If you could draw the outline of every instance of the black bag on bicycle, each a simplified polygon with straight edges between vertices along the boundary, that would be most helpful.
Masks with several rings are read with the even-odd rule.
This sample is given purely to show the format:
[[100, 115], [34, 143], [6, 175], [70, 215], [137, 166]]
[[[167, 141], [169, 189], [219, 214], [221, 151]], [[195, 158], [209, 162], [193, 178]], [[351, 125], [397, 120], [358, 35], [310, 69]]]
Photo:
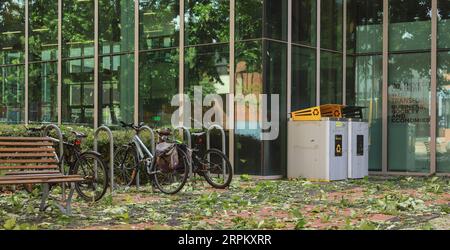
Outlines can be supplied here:
[[164, 172], [170, 172], [177, 169], [178, 168], [180, 164], [178, 151], [177, 146], [175, 143], [170, 143], [165, 142], [158, 144], [156, 147], [156, 164], [158, 168], [159, 169]]

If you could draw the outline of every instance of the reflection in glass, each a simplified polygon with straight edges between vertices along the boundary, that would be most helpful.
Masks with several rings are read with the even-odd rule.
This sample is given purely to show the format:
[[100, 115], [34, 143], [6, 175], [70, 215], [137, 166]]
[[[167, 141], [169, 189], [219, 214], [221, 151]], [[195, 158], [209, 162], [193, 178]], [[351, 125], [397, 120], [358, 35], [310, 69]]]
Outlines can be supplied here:
[[288, 0], [267, 0], [264, 2], [265, 8], [264, 6], [265, 12], [265, 18], [266, 16], [264, 27], [265, 27], [264, 36], [265, 37], [274, 39], [279, 40], [287, 41], [287, 27], [288, 29], [287, 20], [287, 16], [288, 8], [287, 10]]
[[292, 103], [291, 110], [294, 111], [315, 106], [316, 104], [316, 50], [314, 49], [293, 46], [292, 53], [293, 53], [292, 58]]
[[0, 67], [0, 83], [1, 87], [0, 92], [0, 123], [18, 123], [23, 122], [24, 110], [24, 65], [18, 66]]
[[383, 22], [383, 0], [373, 0], [369, 1], [365, 0], [347, 0], [348, 11], [347, 12], [347, 49], [349, 53], [357, 53], [378, 52], [382, 52], [383, 30], [382, 24]]
[[63, 1], [63, 18], [62, 25], [63, 47], [63, 57], [74, 57], [89, 56], [91, 50], [93, 56], [94, 36], [94, 0], [84, 0], [82, 1]]
[[71, 123], [93, 125], [94, 99], [94, 58], [87, 58], [85, 59], [66, 60], [63, 64], [62, 103], [62, 121], [66, 123]]
[[171, 118], [173, 113], [178, 107], [171, 107], [171, 101], [174, 95], [179, 94], [179, 55], [178, 50], [173, 49], [172, 49], [141, 53], [140, 56], [139, 94], [139, 119], [154, 127], [162, 127], [171, 125]]
[[188, 45], [205, 44], [227, 42], [229, 39], [229, 0], [185, 0], [185, 44]]
[[[249, 115], [243, 120], [238, 118], [236, 113], [235, 123], [235, 127], [240, 129], [235, 131], [235, 174], [244, 174], [262, 175], [262, 171], [261, 167], [263, 163], [262, 158], [262, 154], [263, 146], [260, 140], [260, 129], [257, 128], [257, 118], [252, 120]], [[258, 95], [263, 93], [262, 50], [262, 41], [252, 41], [250, 42], [240, 42], [236, 43], [235, 72], [235, 95], [243, 94], [244, 96], [252, 94]], [[245, 111], [248, 115], [248, 107]]]
[[29, 71], [29, 118], [30, 122], [56, 122], [58, 114], [57, 109], [57, 62], [45, 62], [43, 63], [36, 63], [30, 64]]
[[24, 0], [2, 0], [0, 3], [0, 64], [19, 64], [24, 62], [24, 56], [23, 58], [25, 43], [24, 45], [25, 37], [24, 33], [25, 29], [25, 11]]
[[438, 54], [438, 77], [437, 100], [437, 126], [438, 124], [437, 133], [437, 146], [436, 150], [437, 164], [437, 168], [438, 172], [450, 172], [450, 52], [442, 52]]
[[416, 53], [414, 54], [391, 55], [389, 59], [389, 87], [388, 92], [389, 96], [388, 103], [388, 167], [390, 171], [425, 172], [429, 172], [430, 160], [430, 71], [431, 58], [429, 53]]
[[431, 0], [412, 1], [408, 0], [389, 0], [389, 51], [419, 50], [430, 49], [431, 45]]
[[146, 50], [162, 48], [177, 47], [179, 43], [179, 31], [180, 27], [179, 20], [179, 0], [140, 0], [140, 44], [140, 50]]
[[236, 41], [244, 40], [248, 39], [261, 38], [263, 34], [262, 35], [263, 13], [263, 0], [236, 0], [235, 13], [236, 17], [235, 32]]
[[316, 46], [317, 19], [316, 14], [317, 16], [316, 1], [314, 0], [293, 0], [292, 3], [292, 41], [295, 43], [307, 45], [312, 46]]
[[324, 51], [321, 51], [321, 67], [320, 71], [321, 75], [321, 79], [320, 80], [321, 84], [320, 88], [321, 104], [341, 104], [343, 100], [342, 85], [343, 87], [342, 76], [343, 69], [342, 66], [342, 62], [343, 62], [341, 54]]
[[29, 22], [29, 61], [41, 61], [56, 60], [58, 55], [58, 5], [57, 1], [39, 0], [29, 0], [29, 13], [30, 17]]
[[325, 3], [321, 4], [321, 47], [327, 49], [338, 51], [342, 51], [343, 21], [343, 0], [330, 0]]
[[100, 54], [105, 54], [125, 52], [130, 52], [134, 50], [134, 0], [99, 0], [99, 40]]
[[99, 113], [99, 120], [102, 124], [109, 125], [117, 125], [121, 121], [130, 123], [134, 121], [134, 55], [130, 54], [125, 54], [123, 55], [105, 56], [100, 58], [101, 64], [99, 72], [99, 104], [100, 108]]
[[353, 65], [347, 67], [350, 70], [348, 75], [354, 75], [353, 81], [347, 80], [347, 94], [352, 98], [347, 98], [347, 104], [349, 105], [365, 107], [363, 110], [363, 118], [369, 122], [369, 169], [372, 171], [381, 171], [382, 167], [382, 56], [359, 56], [354, 59], [347, 61]]

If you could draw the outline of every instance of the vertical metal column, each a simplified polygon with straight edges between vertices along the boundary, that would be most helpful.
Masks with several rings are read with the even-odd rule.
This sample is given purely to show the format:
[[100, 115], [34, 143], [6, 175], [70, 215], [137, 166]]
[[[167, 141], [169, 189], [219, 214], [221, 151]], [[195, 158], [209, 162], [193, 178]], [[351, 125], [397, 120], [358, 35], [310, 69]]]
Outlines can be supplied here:
[[382, 174], [387, 174], [388, 170], [388, 71], [389, 49], [389, 31], [388, 27], [389, 23], [389, 5], [388, 0], [383, 0], [383, 54], [382, 69], [383, 73], [382, 92]]
[[287, 14], [288, 22], [288, 33], [287, 62], [287, 115], [289, 120], [291, 111], [292, 93], [292, 0], [288, 0], [288, 16]]
[[[229, 89], [231, 95], [229, 96], [234, 96], [235, 88], [235, 39], [236, 41], [235, 34], [235, 0], [230, 0], [230, 37], [229, 42], [230, 40], [229, 49], [229, 72], [230, 78], [229, 82], [230, 86]], [[234, 137], [235, 135], [234, 130], [234, 126], [229, 128], [229, 159], [234, 171], [234, 141], [235, 143]], [[228, 111], [228, 119], [235, 119], [234, 112], [235, 107], [234, 102], [234, 98], [230, 98], [228, 106], [231, 107]], [[234, 124], [234, 122], [228, 124]]]
[[28, 125], [29, 119], [29, 95], [28, 97], [29, 91], [29, 9], [28, 4], [29, 6], [29, 0], [25, 0], [25, 35], [24, 62], [24, 83], [24, 93], [24, 101], [25, 99], [24, 108], [24, 123]]
[[317, 39], [316, 44], [316, 92], [316, 106], [319, 106], [321, 103], [321, 88], [320, 90], [321, 83], [320, 85], [321, 77], [321, 59], [320, 57], [321, 53], [320, 54], [321, 43], [321, 0], [317, 0], [316, 13], [316, 35]]
[[98, 104], [99, 98], [99, 34], [98, 36], [99, 28], [99, 0], [94, 0], [94, 129], [98, 128], [99, 124], [99, 102]]
[[139, 48], [139, 14], [139, 0], [135, 0], [134, 3], [134, 18], [135, 16], [134, 35], [134, 120], [135, 124], [139, 124]]
[[183, 96], [184, 92], [184, 62], [185, 56], [184, 49], [185, 39], [184, 41], [185, 35], [185, 29], [184, 0], [179, 0], [179, 10], [180, 22], [179, 43], [179, 83], [180, 105], [180, 122], [179, 126], [184, 126], [184, 100]]
[[437, 141], [437, 39], [438, 27], [437, 10], [438, 12], [437, 0], [432, 0], [432, 12], [431, 23], [432, 27], [431, 34], [431, 86], [431, 122], [430, 135], [431, 133], [430, 151], [430, 174], [435, 174], [437, 171], [436, 145]]
[[58, 52], [57, 73], [57, 101], [58, 125], [59, 127], [62, 123], [62, 32], [63, 4], [63, 0], [58, 0]]
[[343, 105], [347, 105], [347, 98], [346, 94], [347, 82], [347, 0], [343, 0], [343, 49], [343, 96], [342, 103]]

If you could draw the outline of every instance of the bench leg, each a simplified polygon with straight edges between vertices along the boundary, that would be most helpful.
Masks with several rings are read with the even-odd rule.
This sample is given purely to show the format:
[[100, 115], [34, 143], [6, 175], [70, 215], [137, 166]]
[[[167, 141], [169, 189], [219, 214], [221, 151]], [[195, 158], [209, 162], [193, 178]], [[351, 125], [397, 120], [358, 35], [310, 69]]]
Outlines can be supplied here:
[[49, 184], [42, 184], [42, 195], [40, 207], [40, 212], [45, 211], [45, 210], [47, 206], [47, 202], [49, 195]]
[[60, 210], [63, 214], [68, 215], [68, 216], [71, 215], [71, 205], [72, 199], [75, 189], [75, 185], [74, 183], [70, 183], [70, 190], [69, 194], [67, 198], [64, 202], [66, 203], [65, 206], [60, 204], [56, 204], [56, 205]]

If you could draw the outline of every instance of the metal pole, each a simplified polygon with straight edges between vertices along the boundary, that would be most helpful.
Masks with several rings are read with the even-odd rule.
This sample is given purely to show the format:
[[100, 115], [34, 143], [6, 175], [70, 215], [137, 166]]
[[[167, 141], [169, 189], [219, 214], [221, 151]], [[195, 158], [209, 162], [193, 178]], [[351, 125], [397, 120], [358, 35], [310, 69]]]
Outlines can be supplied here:
[[[151, 135], [151, 150], [153, 155], [155, 155], [156, 146], [155, 143], [155, 134], [153, 130], [148, 126], [143, 126], [137, 131], [137, 135], [138, 137], [140, 133], [144, 131], [149, 131]], [[138, 190], [140, 187], [140, 170], [138, 167], [138, 170], [136, 178], [136, 186]]]
[[94, 134], [94, 151], [96, 151], [97, 153], [98, 147], [98, 136], [101, 131], [107, 132], [110, 145], [110, 191], [111, 195], [113, 194], [114, 186], [114, 138], [112, 132], [109, 128], [105, 126], [102, 126], [97, 129], [96, 130]]
[[[207, 131], [207, 150], [211, 149], [210, 146], [210, 141], [211, 143], [210, 137], [211, 131], [215, 129], [219, 130], [221, 132], [222, 138], [222, 151], [226, 157], [226, 135], [224, 130], [221, 126], [217, 125], [213, 125], [209, 127]], [[223, 171], [224, 177], [225, 179], [226, 171], [226, 163], [227, 162], [223, 161], [224, 167]], [[208, 162], [210, 161], [209, 154], [208, 156]]]
[[437, 144], [437, 81], [437, 38], [438, 28], [437, 10], [438, 12], [437, 0], [432, 0], [432, 18], [431, 22], [432, 26], [431, 37], [431, 83], [431, 106], [430, 104], [431, 112], [431, 123], [430, 132], [431, 136], [430, 151], [430, 174], [435, 174], [437, 171], [436, 142]]

